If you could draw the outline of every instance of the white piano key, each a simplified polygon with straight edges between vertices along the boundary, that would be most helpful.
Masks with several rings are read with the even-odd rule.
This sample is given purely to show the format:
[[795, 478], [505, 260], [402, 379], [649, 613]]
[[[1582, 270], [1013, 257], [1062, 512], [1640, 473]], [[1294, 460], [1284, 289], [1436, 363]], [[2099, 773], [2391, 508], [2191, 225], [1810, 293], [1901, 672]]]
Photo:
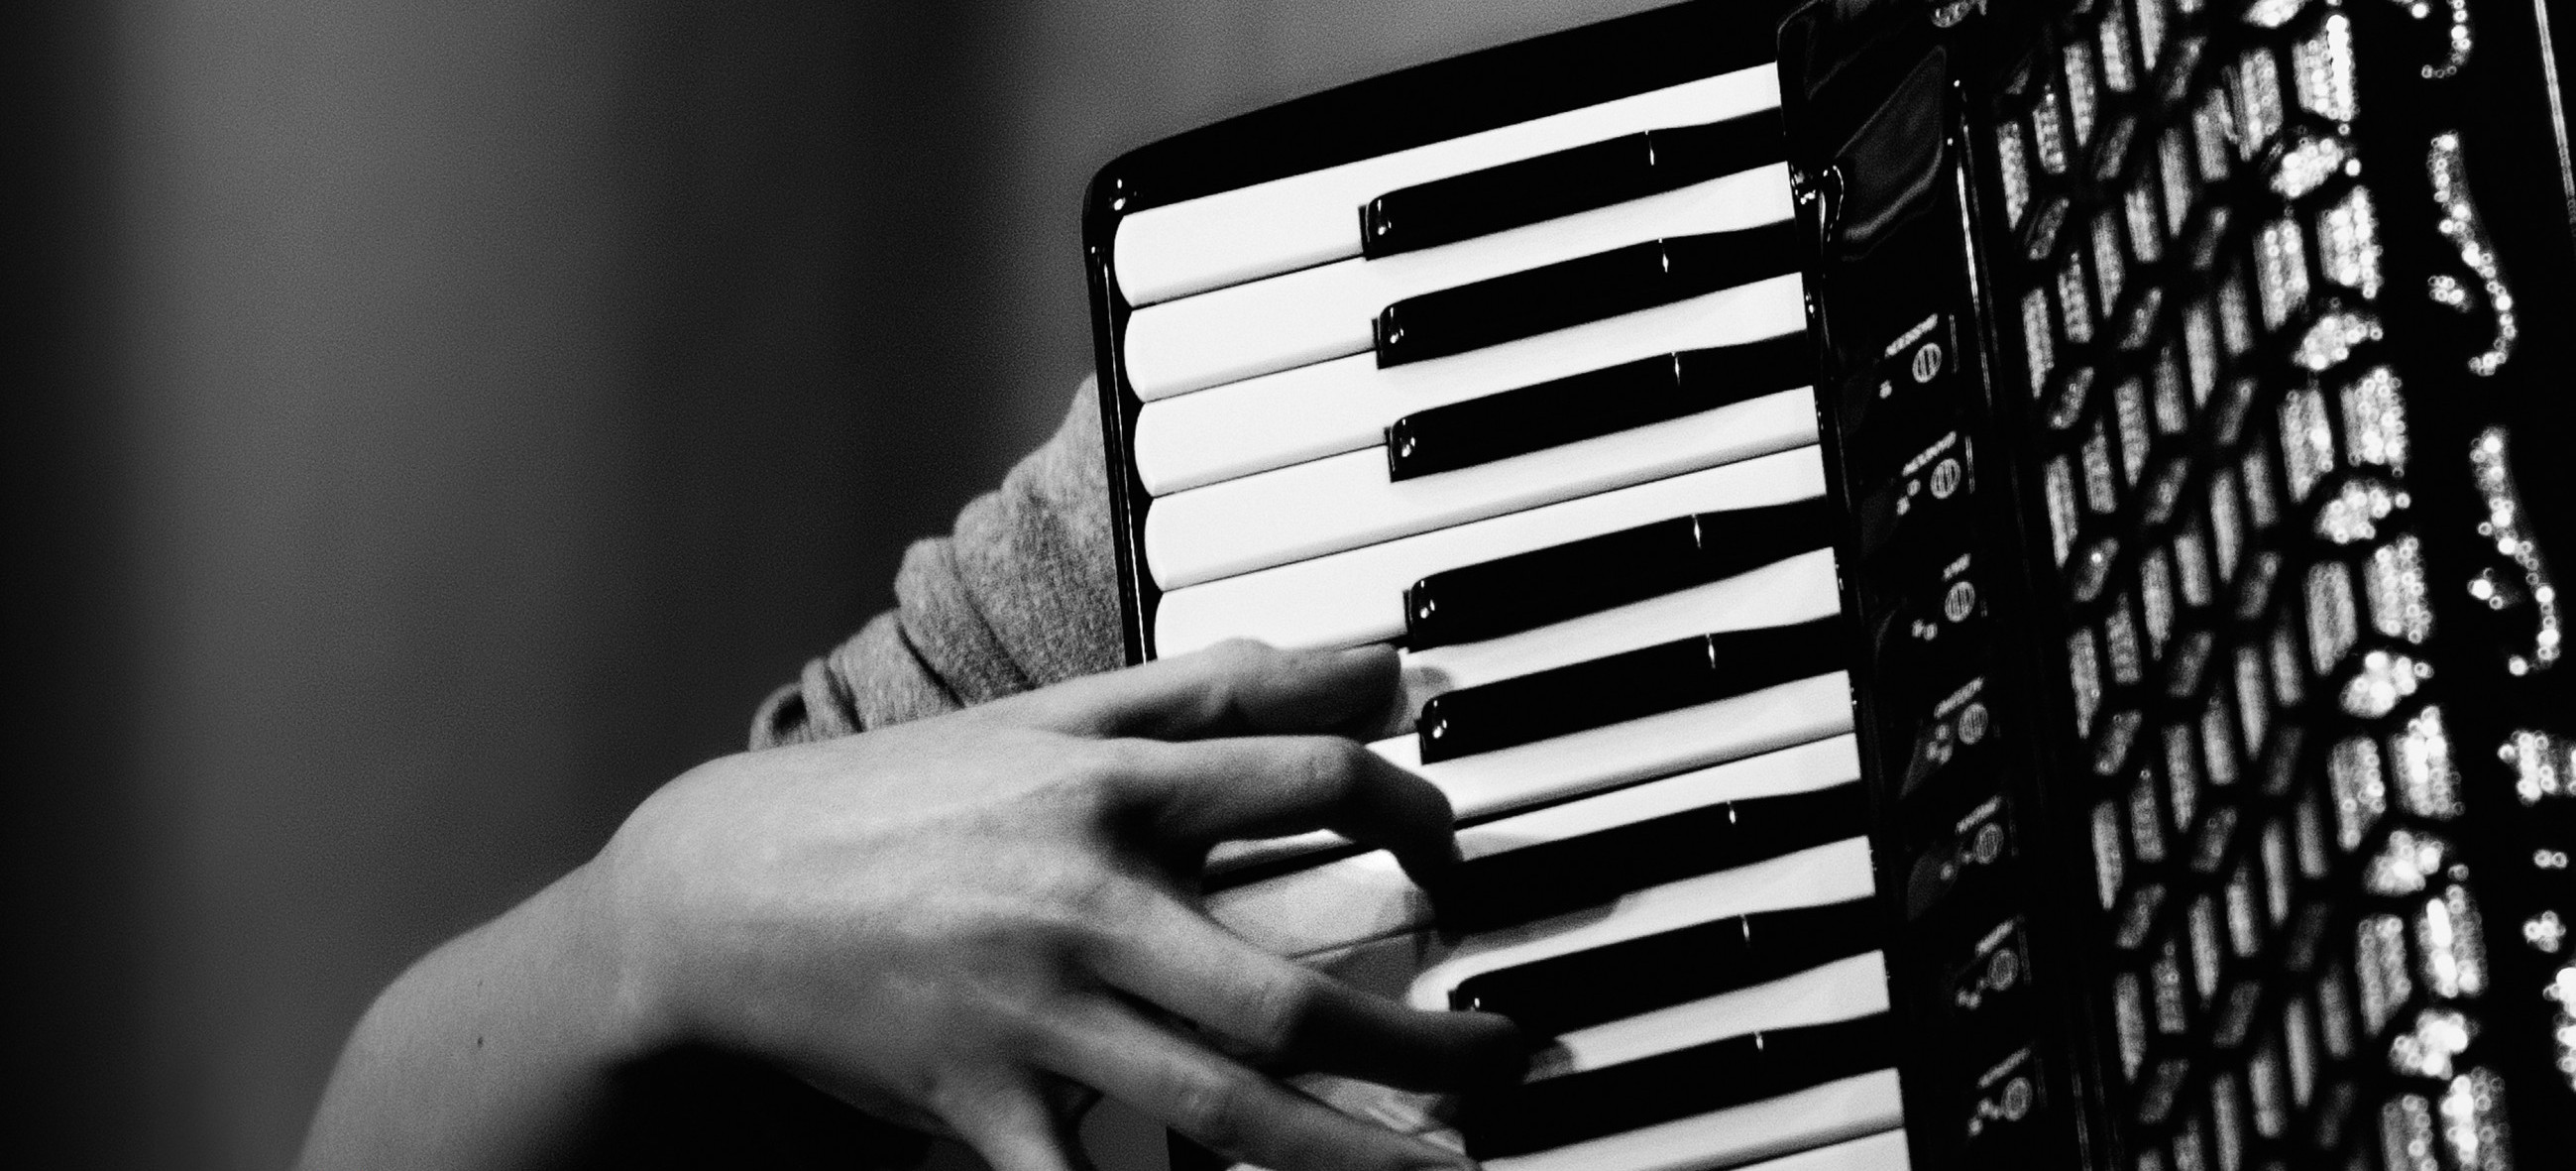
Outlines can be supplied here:
[[[1873, 952], [1824, 964], [1789, 977], [1567, 1034], [1534, 1061], [1532, 1080], [1590, 1070], [1757, 1031], [1834, 1022], [1887, 1011], [1889, 1003], [1883, 953]], [[1558, 921], [1557, 946], [1540, 953], [1526, 939], [1515, 945], [1511, 962], [1572, 951], [1718, 918], [1866, 897], [1871, 891], [1865, 841], [1854, 839], [1738, 869], [1734, 884], [1700, 883], [1697, 890], [1670, 892], [1660, 909], [1688, 911], [1692, 895], [1708, 898], [1699, 912], [1658, 924], [1637, 913], [1637, 930], [1611, 933], [1592, 930], [1577, 916]], [[1409, 998], [1418, 1007], [1446, 1008], [1447, 974], [1469, 975], [1442, 961], [1458, 948], [1429, 931], [1377, 940], [1303, 957], [1305, 962], [1364, 992]], [[1299, 1086], [1342, 1110], [1415, 1133], [1436, 1132], [1439, 1096], [1399, 1091], [1327, 1075], [1298, 1078]], [[1891, 1125], [1880, 1122], [1850, 1130], [1833, 1130], [1812, 1142], [1829, 1142]], [[1789, 1114], [1814, 1124], [1827, 1112], [1798, 1109]], [[1813, 1143], [1793, 1142], [1761, 1149], [1772, 1155]]]
[[1404, 672], [1413, 707], [1446, 691], [1473, 687], [1701, 635], [1802, 622], [1836, 615], [1840, 610], [1833, 550], [1820, 548], [1739, 575], [1525, 631], [1475, 642], [1402, 653]]
[[1775, 163], [1679, 189], [1469, 240], [1377, 260], [1349, 259], [1136, 309], [1127, 321], [1120, 348], [1127, 379], [1140, 400], [1150, 401], [1370, 349], [1372, 325], [1382, 308], [1402, 299], [1658, 239], [1756, 227], [1790, 218], [1791, 198], [1785, 163]]
[[[1893, 1069], [1816, 1086], [1781, 1098], [1638, 1131], [1647, 1140], [1623, 1144], [1619, 1136], [1582, 1145], [1580, 1161], [1552, 1151], [1488, 1161], [1484, 1167], [1534, 1168], [1538, 1171], [1836, 1171], [1908, 1171], [1911, 1162], [1903, 1130], [1868, 1131], [1851, 1120], [1877, 1117], [1896, 1088]], [[1330, 1075], [1306, 1074], [1289, 1079], [1300, 1091], [1342, 1112], [1425, 1138], [1452, 1150], [1463, 1150], [1463, 1141], [1434, 1118], [1445, 1099]], [[1237, 1164], [1234, 1171], [1259, 1171], [1248, 1164]]]
[[[1905, 1132], [1899, 1130], [1883, 1131], [1860, 1138], [1827, 1140], [1833, 1144], [1772, 1157], [1736, 1141], [1747, 1123], [1760, 1127], [1780, 1118], [1781, 1149], [1792, 1149], [1807, 1133], [1841, 1134], [1841, 1128], [1831, 1122], [1802, 1124], [1790, 1118], [1795, 1112], [1778, 1109], [1759, 1111], [1727, 1117], [1723, 1123], [1693, 1119], [1634, 1133], [1643, 1137], [1630, 1142], [1625, 1135], [1582, 1145], [1577, 1155], [1556, 1151], [1489, 1161], [1483, 1165], [1493, 1171], [1713, 1171], [1735, 1167], [1745, 1171], [1911, 1171]], [[1799, 1101], [1827, 1117], [1836, 1105], [1852, 1105], [1872, 1114], [1884, 1108], [1881, 1083], [1895, 1076], [1890, 1072], [1850, 1079], [1850, 1092], [1812, 1093]], [[1745, 1165], [1745, 1158], [1765, 1160]]]
[[1418, 739], [1406, 735], [1370, 745], [1380, 755], [1439, 784], [1461, 819], [1476, 819], [1617, 784], [1731, 760], [1851, 731], [1849, 677], [1839, 670], [1741, 695], [1516, 747], [1424, 765], [1420, 760]]
[[1463, 981], [1486, 972], [1669, 931], [1738, 914], [1818, 905], [1869, 897], [1874, 890], [1867, 838], [1856, 837], [1753, 864], [1665, 884], [1628, 894], [1606, 909], [1596, 908], [1466, 937], [1416, 976], [1405, 996], [1418, 1008], [1446, 1009], [1450, 991]]
[[[1424, 765], [1416, 737], [1409, 735], [1378, 741], [1368, 747], [1386, 760], [1430, 780], [1443, 791], [1460, 821], [1481, 821], [1506, 812], [1836, 736], [1852, 730], [1848, 674], [1836, 671], [1742, 695], [1505, 749]], [[1348, 840], [1328, 830], [1291, 837], [1226, 844], [1210, 857], [1209, 870], [1221, 871], [1348, 845]]]
[[[1812, 791], [1859, 778], [1856, 743], [1848, 734], [1694, 771], [1583, 799], [1465, 827], [1457, 833], [1463, 855], [1474, 858], [1583, 835], [1727, 801]], [[1212, 917], [1256, 945], [1283, 955], [1303, 955], [1433, 925], [1433, 907], [1387, 852], [1373, 851], [1208, 895], [1205, 906]]]
[[1825, 1083], [1798, 1092], [1534, 1154], [1485, 1160], [1485, 1171], [1716, 1171], [1758, 1163], [1760, 1171], [1903, 1171], [1908, 1165], [1902, 1132], [1892, 1130], [1903, 1123], [1901, 1083], [1893, 1068]]
[[1497, 462], [1402, 482], [1390, 481], [1383, 454], [1374, 449], [1352, 452], [1179, 493], [1150, 502], [1144, 528], [1145, 560], [1158, 586], [1168, 590], [1810, 444], [1817, 438], [1812, 393], [1802, 388]]
[[[1910, 1157], [1905, 1132], [1892, 1130], [1805, 1151], [1762, 1163], [1746, 1171], [1910, 1171]], [[1641, 1168], [1604, 1168], [1603, 1171], [1661, 1171]]]
[[1550, 1077], [1589, 1071], [1759, 1031], [1840, 1022], [1887, 1011], [1890, 1006], [1884, 952], [1874, 951], [1837, 960], [1784, 978], [1565, 1033], [1535, 1061], [1534, 1072]]
[[1720, 802], [1822, 790], [1861, 778], [1856, 738], [1846, 733], [1533, 811], [1470, 825], [1458, 832], [1463, 857], [1477, 858], [1665, 816]]
[[1825, 483], [1817, 447], [1808, 446], [1178, 589], [1163, 594], [1154, 616], [1157, 655], [1168, 657], [1196, 650], [1230, 637], [1251, 637], [1286, 647], [1330, 647], [1393, 639], [1404, 634], [1403, 590], [1433, 573], [1563, 544], [1678, 516], [1791, 502], [1824, 494]]
[[1788, 274], [1657, 307], [1444, 358], [1380, 368], [1373, 353], [1359, 353], [1146, 403], [1137, 416], [1133, 461], [1146, 491], [1157, 496], [1324, 456], [1383, 445], [1385, 427], [1412, 413], [1667, 353], [1755, 342], [1804, 330], [1803, 280]]
[[[1898, 1091], [1892, 1069], [1633, 1133], [1673, 1139], [1632, 1145], [1619, 1142], [1620, 1136], [1537, 1155], [1513, 1158], [1509, 1164], [1587, 1171], [1596, 1166], [1734, 1166], [1897, 1126]], [[1438, 1119], [1445, 1116], [1442, 1096], [1394, 1089], [1331, 1075], [1313, 1074], [1294, 1078], [1297, 1087], [1340, 1110], [1455, 1147], [1459, 1141]], [[1379, 995], [1401, 995], [1417, 971], [1443, 954], [1446, 947], [1435, 934], [1419, 933], [1371, 942], [1308, 958], [1306, 962], [1350, 986]], [[1859, 987], [1871, 971], [1843, 972], [1851, 980], [1826, 994], [1849, 996], [1852, 1007], [1866, 1010], [1871, 1002]], [[1716, 1027], [1699, 1030], [1710, 1036], [1731, 1035], [1760, 1025], [1725, 1026], [1734, 1009], [1724, 1007], [1705, 1015]], [[1657, 1154], [1676, 1157], [1687, 1148], [1708, 1162], [1671, 1164], [1653, 1161]], [[1659, 1046], [1649, 1037], [1638, 1037], [1631, 1049], [1640, 1054], [1682, 1047], [1681, 1043]], [[1766, 998], [1819, 990], [1792, 982], [1759, 994]], [[1599, 1163], [1559, 1160], [1557, 1156], [1578, 1150], [1609, 1160]], [[1880, 976], [1877, 996], [1884, 998], [1883, 965], [1863, 964]], [[1755, 904], [1724, 914], [1773, 909]], [[1722, 997], [1698, 1003], [1703, 1010]], [[1688, 1044], [1708, 1038], [1694, 1034]]]
[[[1890, 1004], [1884, 955], [1875, 951], [1838, 960], [1770, 982], [1566, 1034], [1534, 1058], [1530, 1082], [1572, 1075], [1757, 1032], [1847, 1021], [1887, 1011]], [[1343, 1078], [1319, 1085], [1300, 1083], [1337, 1107], [1416, 1134], [1439, 1129], [1430, 1111], [1439, 1100], [1433, 1095], [1391, 1093]], [[1824, 1142], [1855, 1132], [1838, 1132]], [[1881, 1128], [1871, 1124], [1858, 1132]]]
[[1204, 901], [1208, 915], [1254, 945], [1283, 956], [1303, 955], [1429, 927], [1435, 915], [1427, 895], [1410, 881], [1389, 853], [1377, 851], [1343, 858], [1262, 881], [1210, 893]]
[[[1462, 937], [1445, 936], [1427, 927], [1313, 949], [1299, 949], [1304, 940], [1282, 939], [1267, 949], [1305, 963], [1363, 991], [1428, 1007], [1445, 1007], [1448, 988], [1484, 972], [1575, 950], [1597, 947], [1737, 915], [1817, 906], [1869, 896], [1873, 892], [1867, 839], [1855, 837], [1718, 872], [1648, 888], [1589, 911]], [[1235, 930], [1244, 927], [1251, 904], [1238, 904], [1219, 921]]]
[[1766, 64], [1468, 135], [1139, 212], [1120, 221], [1113, 241], [1114, 274], [1121, 293], [1136, 306], [1360, 254], [1358, 209], [1370, 200], [1397, 189], [1647, 130], [1716, 121], [1778, 107], [1777, 71]]
[[[1809, 1149], [1744, 1167], [1742, 1171], [1910, 1171], [1910, 1156], [1904, 1131], [1891, 1130]], [[1592, 1165], [1594, 1171], [1715, 1171], [1726, 1164], [1710, 1162], [1686, 1152], [1675, 1152], [1680, 1161], [1630, 1164], [1608, 1162]]]
[[[1727, 1167], [1750, 1171], [1909, 1171], [1909, 1155], [1904, 1131], [1872, 1128], [1867, 1120], [1884, 1117], [1898, 1096], [1897, 1074], [1890, 1069], [1821, 1085], [1794, 1094], [1556, 1150], [1487, 1161], [1485, 1168], [1521, 1171], [1716, 1171]], [[1304, 1075], [1293, 1080], [1299, 1088], [1334, 1108], [1458, 1149], [1459, 1141], [1431, 1118], [1441, 1099], [1324, 1075]]]
[[[1804, 1151], [1748, 1167], [1744, 1171], [1910, 1171], [1910, 1159], [1905, 1132], [1891, 1130]], [[1604, 1167], [1600, 1171], [1666, 1171], [1663, 1167]], [[1683, 1165], [1690, 1167], [1708, 1167], [1705, 1163], [1692, 1160]]]
[[[1757, 1164], [1765, 1171], [1874, 1171], [1905, 1168], [1903, 1134], [1890, 1132], [1901, 1123], [1901, 1087], [1893, 1069], [1822, 1084], [1782, 1096], [1536, 1154], [1489, 1160], [1485, 1167], [1545, 1171], [1687, 1171]], [[1297, 1087], [1338, 1109], [1456, 1148], [1459, 1137], [1443, 1128], [1444, 1098], [1327, 1075], [1295, 1077]], [[1306, 962], [1354, 987], [1381, 995], [1401, 995], [1415, 975], [1449, 951], [1438, 936], [1425, 932], [1378, 940], [1311, 957]], [[1709, 911], [1710, 918], [1859, 896], [1870, 890], [1865, 872], [1847, 894], [1831, 890], [1811, 895], [1800, 892], [1793, 874], [1776, 887], [1789, 899], [1775, 904], [1743, 903]], [[1632, 1046], [1639, 1054], [1681, 1047], [1639, 1037]], [[1821, 849], [1850, 850], [1862, 846], [1855, 841]], [[1730, 1011], [1721, 1009], [1707, 1018], [1721, 1023]], [[1815, 987], [1788, 984], [1792, 994]], [[1841, 985], [1846, 994], [1857, 993], [1856, 983]], [[1721, 1036], [1737, 1030], [1703, 1030]]]

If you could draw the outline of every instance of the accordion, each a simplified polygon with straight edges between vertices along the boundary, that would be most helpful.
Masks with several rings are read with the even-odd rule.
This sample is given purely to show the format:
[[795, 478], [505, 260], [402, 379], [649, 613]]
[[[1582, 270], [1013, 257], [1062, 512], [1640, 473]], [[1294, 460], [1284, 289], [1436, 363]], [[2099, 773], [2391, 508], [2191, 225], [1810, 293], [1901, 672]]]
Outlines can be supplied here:
[[1491, 1009], [1552, 1040], [1526, 1082], [1459, 1101], [1310, 1076], [1308, 1093], [1508, 1169], [1618, 1171], [2080, 1168], [2101, 1171], [2497, 1171], [2576, 1167], [2576, 682], [2553, 572], [2576, 569], [2576, 482], [2558, 447], [2576, 368], [2576, 190], [2547, 5], [2537, 0], [1697, 0], [1375, 78], [1146, 145], [1106, 167], [1088, 194], [1085, 235], [1130, 658], [1141, 661], [1243, 636], [1296, 647], [1394, 643], [1419, 711], [1412, 734], [1371, 746], [1449, 794], [1466, 858], [1438, 891], [1417, 890], [1388, 857], [1325, 833], [1235, 846], [1210, 860], [1210, 913], [1262, 945], [1419, 1006]]

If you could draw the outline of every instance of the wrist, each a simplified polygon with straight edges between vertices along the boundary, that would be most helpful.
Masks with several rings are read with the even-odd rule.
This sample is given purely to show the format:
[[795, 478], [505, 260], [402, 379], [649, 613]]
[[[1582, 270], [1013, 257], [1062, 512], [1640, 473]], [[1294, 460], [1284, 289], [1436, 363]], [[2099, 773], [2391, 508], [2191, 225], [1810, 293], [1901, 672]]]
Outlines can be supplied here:
[[591, 1137], [616, 1108], [618, 1073], [666, 1042], [621, 950], [615, 919], [603, 913], [599, 879], [586, 868], [566, 875], [498, 918], [432, 952], [399, 977], [370, 1007], [341, 1057], [308, 1136], [303, 1166], [536, 1166], [536, 1152], [569, 1150]]
[[661, 1051], [682, 1040], [676, 1020], [659, 991], [660, 983], [635, 940], [607, 871], [596, 858], [566, 874], [523, 908], [540, 920], [544, 937], [557, 940], [554, 962], [562, 965], [557, 984], [573, 994], [575, 1016], [584, 1021], [598, 1052], [613, 1064], [625, 1064]]

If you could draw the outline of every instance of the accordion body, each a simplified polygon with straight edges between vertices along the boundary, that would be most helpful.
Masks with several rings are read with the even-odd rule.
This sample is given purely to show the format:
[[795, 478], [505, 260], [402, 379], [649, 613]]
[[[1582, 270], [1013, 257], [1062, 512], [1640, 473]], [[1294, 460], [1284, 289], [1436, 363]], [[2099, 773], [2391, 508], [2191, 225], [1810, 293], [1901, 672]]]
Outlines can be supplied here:
[[1131, 660], [1243, 637], [1305, 647], [1394, 642], [1420, 707], [1414, 734], [1371, 746], [1449, 793], [1468, 860], [1440, 891], [1415, 890], [1387, 859], [1325, 834], [1239, 846], [1211, 861], [1210, 911], [1254, 940], [1417, 1004], [1502, 1010], [1555, 1042], [1526, 1084], [1461, 1102], [1308, 1078], [1310, 1093], [1509, 1168], [2529, 1171], [2576, 1166], [2576, 681], [2553, 572], [2576, 572], [2576, 474], [2558, 450], [2576, 371], [2576, 185], [2547, 5], [2531, 0], [1697, 0], [1360, 82], [1139, 148], [1100, 172], [1084, 223]]

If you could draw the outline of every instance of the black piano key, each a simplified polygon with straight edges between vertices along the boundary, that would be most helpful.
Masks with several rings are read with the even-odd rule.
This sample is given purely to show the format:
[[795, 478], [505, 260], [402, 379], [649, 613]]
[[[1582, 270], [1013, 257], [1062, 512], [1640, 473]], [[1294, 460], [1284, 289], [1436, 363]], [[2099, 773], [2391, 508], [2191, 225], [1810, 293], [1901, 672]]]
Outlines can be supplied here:
[[1388, 192], [1360, 208], [1363, 254], [1377, 258], [1453, 242], [1647, 196], [1775, 162], [1785, 158], [1785, 139], [1776, 109], [1719, 122], [1646, 131]]
[[1449, 998], [1454, 1009], [1493, 1012], [1510, 1018], [1532, 1037], [1548, 1037], [1775, 980], [1836, 960], [1865, 953], [1880, 947], [1878, 910], [1870, 899], [1859, 899], [1841, 903], [1737, 916], [1483, 973], [1462, 981]]
[[1779, 1096], [1830, 1081], [1890, 1067], [1893, 1061], [1893, 1019], [1885, 1013], [1830, 1024], [1758, 1032], [1599, 1069], [1526, 1083], [1468, 1099], [1461, 1124], [1470, 1157], [1482, 1160], [1538, 1152]]
[[1386, 428], [1390, 478], [1397, 481], [1468, 467], [1687, 415], [1814, 383], [1814, 353], [1802, 332], [1742, 345], [1675, 353], [1626, 363], [1414, 413]]
[[1840, 669], [1845, 658], [1844, 635], [1838, 617], [1696, 637], [1436, 696], [1423, 705], [1416, 728], [1423, 762], [1430, 763], [1506, 748], [1708, 702]]
[[1443, 876], [1432, 895], [1443, 931], [1482, 931], [1594, 906], [1647, 887], [1739, 866], [1866, 833], [1867, 799], [1862, 783], [1854, 781], [1816, 791], [1726, 802], [1644, 820], [1554, 842], [1526, 846], [1459, 863]]
[[1485, 639], [1557, 622], [1728, 577], [1832, 544], [1839, 515], [1822, 496], [1789, 503], [1691, 515], [1437, 573], [1416, 582], [1405, 593], [1407, 645], [1415, 650]]
[[1634, 311], [1799, 270], [1800, 254], [1793, 220], [1754, 228], [1652, 241], [1401, 300], [1381, 311], [1374, 328], [1376, 354], [1381, 367], [1446, 356]]

